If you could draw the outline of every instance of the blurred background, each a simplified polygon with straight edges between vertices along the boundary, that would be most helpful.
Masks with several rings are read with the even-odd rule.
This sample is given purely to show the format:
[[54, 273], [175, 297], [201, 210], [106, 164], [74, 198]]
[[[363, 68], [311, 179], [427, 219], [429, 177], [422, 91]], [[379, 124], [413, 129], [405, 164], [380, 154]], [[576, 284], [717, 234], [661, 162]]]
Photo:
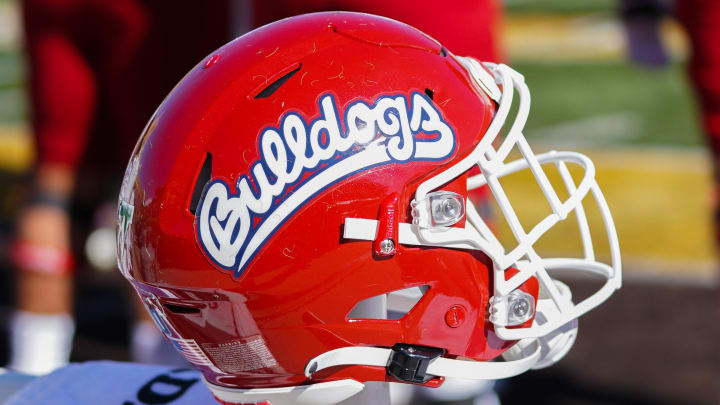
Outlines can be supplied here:
[[[705, 144], [701, 120], [687, 72], [690, 45], [685, 31], [668, 13], [653, 14], [656, 30], [624, 24], [616, 0], [505, 0], [498, 36], [504, 60], [525, 76], [533, 97], [530, 118], [524, 132], [537, 152], [553, 149], [578, 150], [588, 155], [596, 164], [598, 181], [605, 193], [618, 229], [624, 267], [624, 287], [610, 300], [581, 319], [578, 340], [570, 354], [557, 365], [498, 383], [497, 390], [503, 403], [580, 404], [720, 404], [720, 302], [717, 296], [717, 261], [714, 221], [715, 190], [711, 155]], [[36, 157], [30, 121], [27, 64], [23, 34], [21, 4], [16, 0], [0, 0], [0, 289], [0, 322], [9, 320], [17, 297], [9, 252], [19, 212], [32, 183], [31, 174]], [[95, 259], [82, 259], [76, 272], [74, 309], [76, 328], [71, 360], [109, 359], [128, 360], [134, 309], [118, 272], [97, 270], [113, 266], [93, 265]], [[98, 218], [98, 204], [73, 204], [71, 215], [84, 219], [72, 248], [82, 253], [91, 230], [108, 225]], [[9, 360], [9, 327], [0, 330], [0, 364]], [[219, 40], [177, 70], [185, 72], [205, 54], [227, 41]], [[241, 16], [232, 18], [236, 33], [245, 30], [253, 24]], [[549, 250], [562, 251], [565, 241], [560, 237], [547, 241]], [[632, 36], [650, 50], [629, 48], [628, 38]], [[507, 187], [521, 190], [526, 185], [521, 178]], [[112, 243], [110, 254], [96, 260], [112, 263]], [[533, 211], [533, 206], [523, 207], [520, 199], [517, 211]]]

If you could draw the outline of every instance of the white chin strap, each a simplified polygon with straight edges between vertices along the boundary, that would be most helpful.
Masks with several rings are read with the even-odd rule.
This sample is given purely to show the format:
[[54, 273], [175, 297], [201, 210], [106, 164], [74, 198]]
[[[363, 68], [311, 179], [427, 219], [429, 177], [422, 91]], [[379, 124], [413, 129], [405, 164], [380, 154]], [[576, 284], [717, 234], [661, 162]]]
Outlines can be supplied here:
[[[468, 360], [460, 360], [438, 357], [429, 361], [425, 374], [432, 376], [481, 380], [507, 378], [520, 374], [532, 368], [539, 361], [541, 354], [541, 346], [535, 341], [534, 346], [523, 352], [523, 355], [510, 361], [498, 362], [483, 362]], [[326, 352], [312, 359], [308, 364], [305, 370], [306, 376], [310, 377], [313, 373], [323, 369], [336, 366], [359, 365], [385, 367], [389, 364], [394, 350], [387, 348], [365, 347], [354, 346], [340, 348]]]
[[[427, 372], [440, 376], [467, 378], [503, 378], [518, 374], [532, 367], [544, 367], [557, 361], [568, 351], [575, 339], [578, 317], [605, 301], [621, 284], [621, 264], [617, 235], [607, 203], [595, 180], [595, 169], [590, 159], [579, 153], [553, 151], [538, 155], [533, 153], [522, 132], [529, 113], [530, 95], [522, 75], [505, 65], [483, 64], [493, 75], [484, 70], [480, 63], [470, 58], [457, 57], [481, 89], [499, 104], [495, 117], [474, 150], [460, 161], [419, 185], [415, 195], [415, 202], [423, 202], [432, 193], [477, 165], [482, 173], [468, 179], [468, 190], [488, 186], [517, 242], [514, 247], [504, 247], [470, 201], [466, 203], [464, 228], [445, 226], [424, 227], [417, 224], [399, 223], [398, 244], [424, 246], [482, 251], [493, 260], [494, 302], [502, 301], [532, 277], [539, 282], [542, 296], [537, 304], [534, 321], [530, 327], [508, 328], [508, 323], [500, 322], [508, 306], [488, 308], [495, 324], [495, 332], [501, 339], [522, 341], [505, 358], [511, 360], [504, 363], [472, 362], [437, 358]], [[530, 169], [552, 212], [529, 230], [524, 229], [500, 182], [505, 175]], [[543, 258], [535, 251], [534, 244], [556, 224], [567, 219], [574, 211], [583, 248], [582, 256], [574, 258]], [[309, 362], [321, 368], [344, 364], [385, 365], [390, 349], [366, 348], [342, 348], [322, 354]], [[574, 303], [567, 287], [560, 284], [548, 274], [555, 270], [564, 270], [576, 273], [590, 273], [601, 276], [605, 281], [601, 288], [580, 302]], [[586, 198], [595, 201], [604, 225], [610, 253], [609, 264], [597, 260], [583, 203]], [[344, 239], [375, 241], [378, 223], [375, 219], [346, 218], [344, 226]], [[546, 165], [555, 165], [569, 196], [563, 202], [542, 169]], [[498, 138], [508, 116], [515, 91], [519, 94], [518, 112], [504, 139]], [[569, 171], [568, 164], [578, 165], [585, 170], [580, 182], [576, 183]], [[507, 161], [512, 150], [518, 150], [523, 158]], [[427, 218], [432, 212], [422, 212], [422, 218]], [[417, 203], [417, 207], [429, 206]], [[505, 273], [512, 268], [514, 273]]]

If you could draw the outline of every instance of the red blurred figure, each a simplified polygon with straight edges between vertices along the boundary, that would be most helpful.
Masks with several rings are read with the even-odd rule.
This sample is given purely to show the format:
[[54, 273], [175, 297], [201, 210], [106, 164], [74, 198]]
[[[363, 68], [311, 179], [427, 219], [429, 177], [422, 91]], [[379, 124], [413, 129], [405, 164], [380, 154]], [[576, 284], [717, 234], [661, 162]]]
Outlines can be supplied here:
[[716, 226], [716, 239], [720, 244], [720, 2], [713, 0], [676, 0], [675, 5], [675, 10], [678, 21], [682, 24], [688, 35], [691, 46], [691, 54], [688, 72], [697, 96], [700, 106], [702, 123], [712, 155], [716, 194], [715, 198], [716, 210], [715, 216]]

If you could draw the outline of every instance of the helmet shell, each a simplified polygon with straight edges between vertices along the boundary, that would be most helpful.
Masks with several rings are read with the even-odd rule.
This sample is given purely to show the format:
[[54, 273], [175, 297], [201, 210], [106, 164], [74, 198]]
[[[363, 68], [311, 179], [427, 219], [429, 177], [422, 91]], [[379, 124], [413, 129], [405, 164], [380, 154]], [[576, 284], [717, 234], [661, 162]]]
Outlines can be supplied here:
[[[373, 256], [372, 243], [343, 239], [343, 225], [346, 218], [377, 218], [381, 205], [390, 195], [398, 198], [399, 222], [411, 222], [410, 205], [416, 185], [471, 152], [494, 117], [495, 104], [480, 90], [454, 56], [433, 39], [407, 25], [385, 18], [358, 13], [336, 12], [298, 16], [267, 25], [226, 44], [194, 67], [166, 98], [148, 124], [132, 155], [120, 199], [119, 250], [121, 267], [168, 338], [192, 363], [201, 368], [209, 383], [231, 387], [274, 387], [308, 383], [303, 371], [310, 358], [344, 345], [391, 346], [397, 342], [446, 348], [448, 355], [483, 360], [495, 358], [511, 344], [496, 337], [486, 317], [491, 281], [491, 261], [481, 253], [453, 249], [400, 246], [392, 257]], [[268, 129], [287, 139], [284, 123], [291, 115], [306, 125], [308, 139], [313, 122], [333, 120], [323, 100], [334, 108], [341, 136], [349, 136], [348, 110], [359, 102], [369, 107], [400, 99], [407, 108], [384, 109], [385, 124], [413, 112], [414, 102], [427, 102], [451, 130], [453, 146], [439, 158], [417, 157], [419, 142], [433, 142], [441, 135], [419, 129], [413, 136], [415, 151], [412, 156], [373, 164], [361, 163], [338, 178], [327, 176], [368, 147], [356, 142], [351, 147], [331, 149], [330, 126], [318, 132], [314, 149], [308, 145], [303, 156], [284, 142], [284, 159], [278, 146], [261, 140]], [[381, 294], [418, 286], [429, 287], [421, 300], [401, 319], [351, 319], [347, 316], [358, 302]], [[230, 227], [217, 212], [232, 208], [243, 178], [255, 196], [271, 195], [263, 213], [248, 211], [248, 219]], [[316, 373], [311, 382], [350, 378], [360, 381], [391, 380], [380, 367], [347, 366]], [[202, 230], [221, 229], [236, 241], [243, 225], [248, 227], [244, 248], [224, 262], [216, 260], [210, 245], [220, 246], [219, 231], [203, 240]], [[316, 166], [304, 165], [292, 183], [286, 183], [269, 168], [278, 163], [288, 172], [302, 160], [318, 159]], [[259, 228], [270, 220], [276, 222], [242, 265], [237, 265]], [[465, 174], [441, 188], [466, 196]], [[466, 318], [460, 325], [450, 325], [445, 318], [450, 308], [461, 308]], [[225, 186], [227, 196], [209, 199], [212, 183]], [[286, 212], [279, 213], [280, 207], [292, 198], [299, 200]], [[378, 148], [389, 148], [393, 137], [387, 136]], [[262, 184], [254, 170], [265, 172], [267, 184]], [[299, 199], [312, 182], [316, 187]], [[204, 206], [209, 216], [200, 221]], [[324, 146], [329, 157], [319, 157]], [[537, 296], [537, 285], [527, 287]]]

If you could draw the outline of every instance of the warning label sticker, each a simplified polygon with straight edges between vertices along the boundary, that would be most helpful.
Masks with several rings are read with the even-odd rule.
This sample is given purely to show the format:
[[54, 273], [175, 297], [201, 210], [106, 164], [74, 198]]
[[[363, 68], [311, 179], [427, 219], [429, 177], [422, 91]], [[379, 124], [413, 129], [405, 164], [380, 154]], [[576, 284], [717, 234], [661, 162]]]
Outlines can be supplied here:
[[235, 373], [277, 366], [277, 362], [270, 352], [262, 337], [258, 335], [245, 339], [239, 339], [218, 344], [208, 343], [202, 344], [204, 350], [216, 366], [225, 373]]

